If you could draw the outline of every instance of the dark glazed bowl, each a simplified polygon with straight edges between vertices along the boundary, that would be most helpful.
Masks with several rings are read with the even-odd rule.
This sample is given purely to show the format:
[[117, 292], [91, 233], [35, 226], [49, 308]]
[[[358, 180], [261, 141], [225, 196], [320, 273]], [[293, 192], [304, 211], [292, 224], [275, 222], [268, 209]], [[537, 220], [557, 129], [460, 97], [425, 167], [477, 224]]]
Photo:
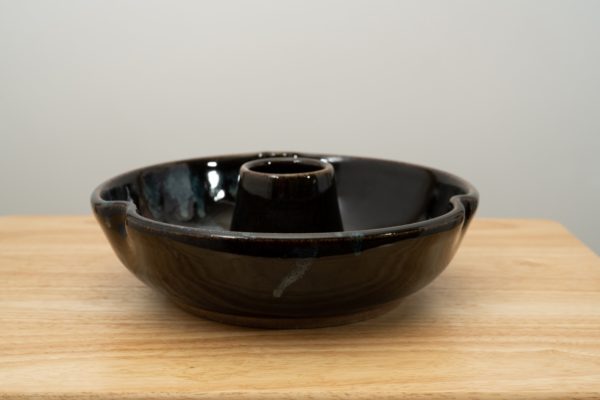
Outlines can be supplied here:
[[[268, 328], [303, 328], [338, 325], [370, 318], [388, 310], [404, 297], [424, 287], [442, 272], [457, 250], [477, 207], [478, 195], [474, 187], [462, 179], [442, 171], [394, 161], [331, 155], [265, 152], [256, 154], [218, 156], [161, 164], [123, 174], [100, 185], [92, 194], [92, 204], [95, 215], [117, 255], [126, 267], [145, 283], [161, 292], [182, 308], [201, 316], [225, 323]], [[269, 233], [230, 229], [238, 195], [240, 167], [246, 162], [267, 157], [299, 157], [325, 161], [333, 166], [339, 210], [343, 231]]]

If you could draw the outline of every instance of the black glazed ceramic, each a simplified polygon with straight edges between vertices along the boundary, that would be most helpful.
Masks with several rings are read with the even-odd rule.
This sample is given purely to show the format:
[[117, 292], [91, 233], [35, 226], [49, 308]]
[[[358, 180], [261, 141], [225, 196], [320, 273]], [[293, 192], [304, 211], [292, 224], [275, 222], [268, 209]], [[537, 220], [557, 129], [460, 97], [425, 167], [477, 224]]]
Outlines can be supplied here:
[[258, 232], [300, 233], [305, 232], [334, 232], [343, 230], [339, 209], [333, 167], [328, 161], [306, 158], [281, 157], [251, 160], [240, 167], [240, 176], [231, 227], [235, 231]]
[[[92, 204], [96, 217], [120, 260], [142, 281], [161, 292], [181, 307], [198, 315], [226, 323], [271, 328], [302, 328], [335, 325], [362, 320], [382, 313], [394, 306], [402, 298], [424, 287], [443, 271], [457, 250], [477, 207], [478, 195], [474, 187], [462, 179], [442, 171], [394, 161], [330, 155], [267, 152], [267, 153], [220, 156], [174, 162], [135, 170], [112, 179], [99, 186], [92, 194]], [[241, 165], [254, 160], [275, 157], [293, 157], [320, 160], [333, 166], [339, 213], [343, 230], [335, 231], [308, 223], [302, 226], [324, 232], [252, 232], [246, 230], [257, 223], [243, 217], [237, 221], [244, 229], [232, 230], [231, 226], [237, 199], [245, 196], [238, 182]], [[254, 208], [251, 201], [242, 207]]]

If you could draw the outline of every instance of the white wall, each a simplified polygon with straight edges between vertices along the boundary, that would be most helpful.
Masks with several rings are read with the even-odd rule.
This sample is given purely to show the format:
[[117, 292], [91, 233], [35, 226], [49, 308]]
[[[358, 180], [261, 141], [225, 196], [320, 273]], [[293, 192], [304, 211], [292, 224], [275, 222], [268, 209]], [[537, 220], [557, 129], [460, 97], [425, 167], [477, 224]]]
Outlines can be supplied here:
[[88, 213], [88, 194], [100, 181], [131, 168], [173, 159], [250, 150], [287, 149], [383, 157], [420, 163], [446, 169], [471, 180], [481, 191], [480, 216], [549, 218], [558, 220], [600, 252], [600, 157], [600, 1], [284, 1], [46, 1], [0, 0], [0, 213]]

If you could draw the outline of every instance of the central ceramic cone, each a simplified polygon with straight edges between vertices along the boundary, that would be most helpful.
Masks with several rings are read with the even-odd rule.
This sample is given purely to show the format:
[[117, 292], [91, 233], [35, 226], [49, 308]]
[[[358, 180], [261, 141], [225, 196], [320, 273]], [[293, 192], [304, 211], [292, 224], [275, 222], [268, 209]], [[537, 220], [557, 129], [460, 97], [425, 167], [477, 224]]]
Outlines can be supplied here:
[[315, 159], [282, 157], [253, 160], [242, 165], [240, 169], [240, 179], [238, 187], [236, 203], [230, 230], [238, 231], [284, 233], [327, 232], [343, 231], [343, 228], [338, 203], [333, 165], [325, 161]]

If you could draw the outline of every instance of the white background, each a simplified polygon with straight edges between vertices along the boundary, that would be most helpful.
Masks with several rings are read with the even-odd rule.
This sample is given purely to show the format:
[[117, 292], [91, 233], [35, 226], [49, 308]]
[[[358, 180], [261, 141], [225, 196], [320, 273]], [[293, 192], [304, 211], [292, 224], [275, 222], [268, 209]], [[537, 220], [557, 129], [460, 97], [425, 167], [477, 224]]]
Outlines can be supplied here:
[[481, 192], [480, 216], [547, 218], [562, 222], [595, 250], [600, 252], [600, 159], [600, 1], [213, 1], [0, 1], [0, 214], [65, 214], [89, 212], [88, 195], [99, 182], [128, 169], [174, 159], [242, 151], [291, 150], [373, 156], [414, 162], [445, 169], [472, 181]]

